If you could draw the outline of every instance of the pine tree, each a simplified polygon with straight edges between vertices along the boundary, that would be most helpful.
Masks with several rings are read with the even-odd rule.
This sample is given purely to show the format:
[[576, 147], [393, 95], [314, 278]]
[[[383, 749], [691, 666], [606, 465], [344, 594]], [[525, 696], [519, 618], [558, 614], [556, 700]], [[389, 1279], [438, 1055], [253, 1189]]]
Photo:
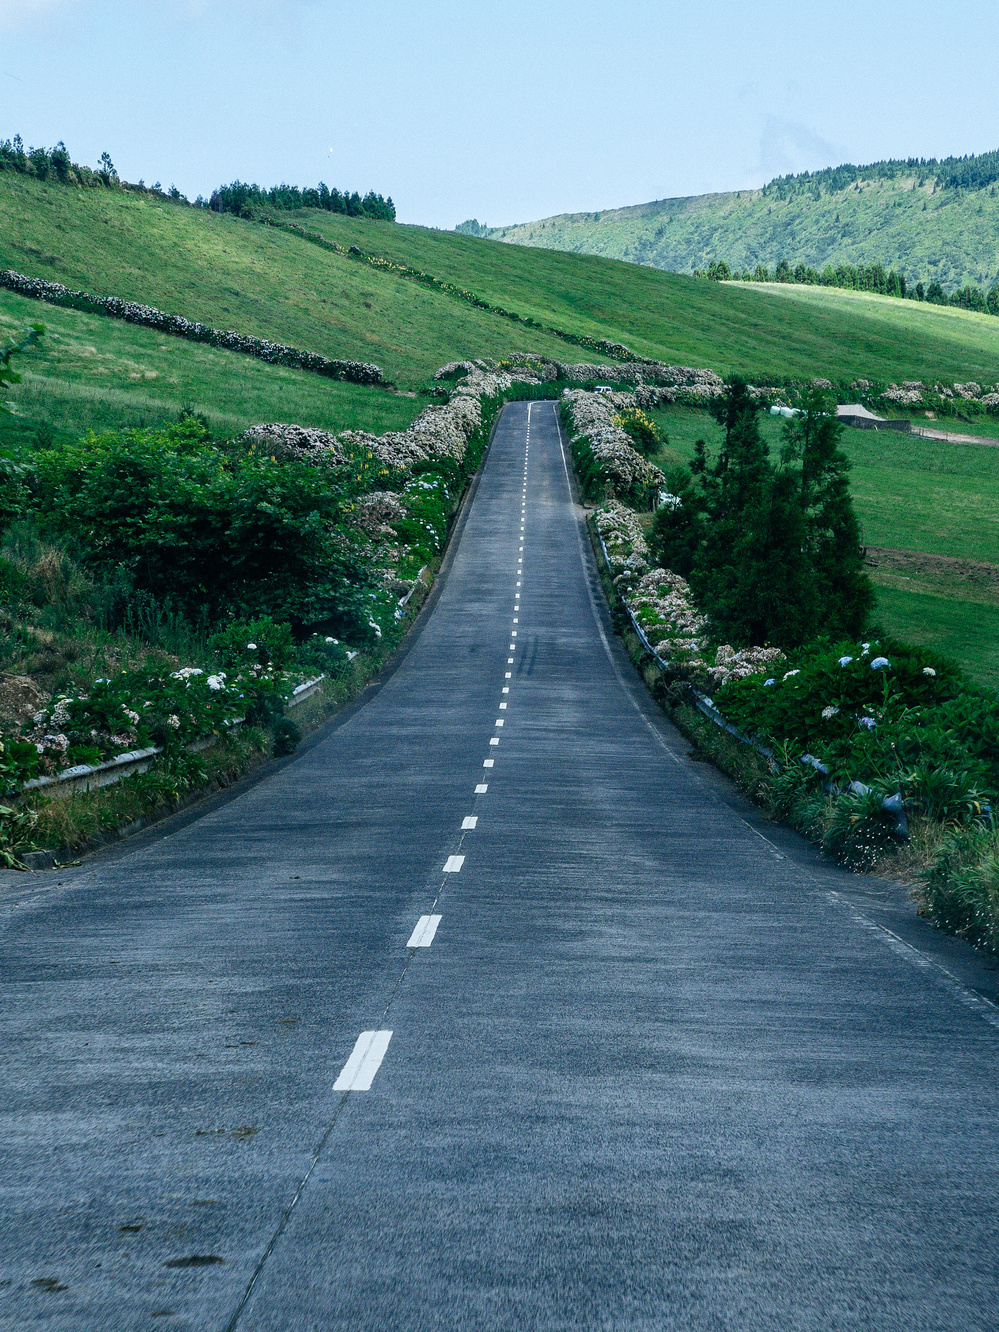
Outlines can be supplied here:
[[785, 432], [785, 459], [800, 461], [800, 506], [804, 521], [806, 546], [822, 620], [821, 631], [832, 636], [856, 637], [862, 632], [874, 604], [874, 593], [864, 569], [859, 526], [853, 507], [848, 480], [851, 463], [839, 446], [843, 428], [818, 392], [808, 402], [805, 412], [788, 423]]

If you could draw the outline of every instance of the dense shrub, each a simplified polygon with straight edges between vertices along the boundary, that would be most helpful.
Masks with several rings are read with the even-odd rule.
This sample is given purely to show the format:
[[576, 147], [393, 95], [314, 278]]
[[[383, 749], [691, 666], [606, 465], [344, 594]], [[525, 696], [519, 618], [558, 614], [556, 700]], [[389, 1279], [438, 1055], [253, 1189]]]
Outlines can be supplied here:
[[837, 444], [842, 428], [815, 393], [804, 412], [787, 423], [781, 456], [773, 460], [757, 424], [759, 405], [743, 380], [734, 378], [725, 397], [714, 401], [710, 411], [725, 428], [725, 440], [716, 459], [710, 458], [704, 441], [698, 441], [690, 469], [668, 477], [675, 500], [659, 507], [650, 544], [660, 565], [688, 579], [703, 612], [711, 619], [716, 638], [739, 646], [770, 644], [785, 648], [800, 646], [820, 632], [833, 636], [861, 633], [874, 600], [864, 569], [857, 522], [847, 486], [848, 460]]
[[88, 436], [80, 445], [38, 454], [38, 492], [45, 523], [74, 539], [87, 566], [105, 576], [123, 571], [137, 588], [170, 600], [190, 615], [263, 614], [298, 624], [338, 619], [366, 624], [369, 617], [360, 604], [368, 576], [362, 549], [338, 524], [344, 499], [344, 482], [334, 468], [218, 449], [200, 422], [190, 418], [163, 430], [137, 430]]
[[999, 702], [986, 691], [971, 686], [953, 663], [928, 651], [883, 638], [877, 642], [812, 645], [790, 657], [785, 669], [766, 678], [757, 675], [728, 681], [715, 695], [717, 705], [742, 732], [785, 747], [792, 755], [807, 752], [821, 762], [833, 781], [888, 782], [907, 796], [910, 806], [928, 817], [955, 824], [973, 821], [982, 814], [987, 792], [999, 789]]

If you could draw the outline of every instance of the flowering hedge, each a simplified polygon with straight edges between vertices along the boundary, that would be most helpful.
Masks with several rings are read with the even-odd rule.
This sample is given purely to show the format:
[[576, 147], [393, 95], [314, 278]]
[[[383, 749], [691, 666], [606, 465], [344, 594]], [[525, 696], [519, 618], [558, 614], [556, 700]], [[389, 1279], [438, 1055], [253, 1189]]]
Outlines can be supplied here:
[[[716, 687], [730, 681], [771, 669], [786, 658], [778, 648], [752, 647], [736, 651], [728, 644], [713, 645], [709, 622], [697, 608], [688, 582], [675, 573], [650, 565], [650, 553], [637, 514], [620, 503], [608, 503], [595, 510], [594, 520], [604, 546], [614, 586], [660, 659], [671, 668]], [[676, 497], [664, 496], [665, 503]]]
[[381, 367], [371, 363], [332, 359], [259, 338], [219, 329], [175, 315], [169, 315], [153, 307], [115, 297], [101, 297], [6, 270], [0, 273], [0, 285], [20, 294], [50, 303], [108, 316], [184, 338], [252, 356], [266, 361], [312, 372], [329, 378], [365, 384], [384, 383]]
[[96, 765], [127, 752], [158, 745], [169, 753], [179, 751], [191, 742], [222, 731], [225, 726], [244, 715], [258, 693], [279, 690], [283, 681], [272, 672], [252, 671], [247, 675], [209, 674], [199, 668], [186, 667], [174, 672], [129, 671], [95, 682], [88, 694], [53, 698], [18, 735], [0, 738], [0, 781], [7, 792], [33, 778], [54, 775], [67, 768], [83, 764]]
[[825, 767], [835, 782], [890, 783], [917, 796], [932, 780], [928, 773], [946, 771], [966, 790], [991, 793], [999, 790], [999, 705], [994, 696], [969, 684], [955, 665], [934, 653], [890, 640], [819, 645], [793, 655], [785, 670], [729, 682], [715, 695], [718, 708], [743, 731], [774, 744], [783, 744], [808, 753]]
[[620, 392], [600, 393], [569, 389], [562, 399], [562, 415], [569, 429], [571, 450], [583, 493], [589, 498], [595, 498], [608, 489], [618, 496], [629, 496], [635, 499], [650, 498], [649, 492], [657, 492], [666, 484], [662, 470], [650, 463], [634, 448], [632, 438], [614, 419], [620, 411], [636, 407], [635, 395]]

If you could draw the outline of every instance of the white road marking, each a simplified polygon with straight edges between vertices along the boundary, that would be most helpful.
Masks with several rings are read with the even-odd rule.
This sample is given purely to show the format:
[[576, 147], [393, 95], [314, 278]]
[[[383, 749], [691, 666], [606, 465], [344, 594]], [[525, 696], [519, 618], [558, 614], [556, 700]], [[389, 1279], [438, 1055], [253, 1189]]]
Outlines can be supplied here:
[[[501, 691], [503, 694], [507, 694], [511, 691], [509, 686], [503, 686]], [[509, 679], [509, 672], [507, 677]]]
[[514, 638], [518, 636], [518, 631], [516, 630], [512, 630], [510, 635]]
[[393, 1033], [391, 1030], [364, 1031], [358, 1037], [352, 1052], [333, 1086], [335, 1091], [365, 1091], [370, 1090], [373, 1080], [384, 1057]]
[[492, 746], [497, 746], [499, 743], [499, 737], [491, 737], [489, 743]]
[[[499, 703], [499, 707], [502, 711], [508, 708], [508, 705], [506, 701]], [[508, 692], [507, 690], [503, 692]]]
[[464, 855], [449, 855], [443, 868], [443, 872], [448, 873], [457, 873], [461, 870], [465, 857]]
[[513, 664], [514, 660], [515, 659], [511, 657], [509, 658], [508, 659], [507, 664]]
[[513, 620], [514, 625], [515, 624], [519, 623], [519, 620], [516, 616]]
[[[512, 672], [507, 672], [504, 674], [504, 678], [509, 679], [513, 678], [512, 677]], [[509, 690], [505, 690], [506, 693]]]
[[483, 768], [490, 768], [494, 767], [494, 759], [487, 759], [483, 761]]
[[478, 783], [474, 789], [474, 794], [485, 794], [488, 790], [488, 784], [484, 783]]
[[477, 825], [477, 816], [464, 816], [461, 826], [462, 830], [466, 830], [475, 829]]
[[429, 947], [432, 943], [442, 916], [438, 914], [421, 916], [407, 943], [406, 948]]
[[496, 719], [495, 726], [500, 727], [504, 726], [504, 719]]

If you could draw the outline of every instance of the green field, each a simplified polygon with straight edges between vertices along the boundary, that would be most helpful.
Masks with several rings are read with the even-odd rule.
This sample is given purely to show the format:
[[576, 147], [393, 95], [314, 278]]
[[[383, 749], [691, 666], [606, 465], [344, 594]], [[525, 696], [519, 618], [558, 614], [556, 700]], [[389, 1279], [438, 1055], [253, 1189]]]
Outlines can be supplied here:
[[[352, 244], [450, 281], [520, 314], [569, 331], [618, 340], [642, 354], [677, 363], [710, 367], [724, 374], [740, 371], [762, 374], [897, 379], [916, 378], [999, 379], [999, 320], [971, 315], [972, 325], [944, 318], [919, 321], [921, 312], [950, 314], [938, 307], [905, 303], [915, 317], [900, 321], [896, 308], [904, 303], [876, 296], [869, 304], [798, 302], [775, 305], [765, 284], [710, 283], [635, 265], [552, 250], [532, 249], [417, 227], [368, 223], [335, 215], [305, 211], [292, 217], [301, 225], [345, 245]], [[579, 359], [580, 354], [564, 349], [562, 358]], [[793, 288], [822, 294], [829, 289]]]
[[[399, 386], [414, 388], [449, 359], [533, 350], [566, 359], [595, 358], [570, 344], [407, 279], [323, 249], [273, 227], [118, 191], [78, 189], [7, 173], [0, 174], [0, 266], [103, 294], [115, 294], [193, 318], [333, 356], [375, 360]], [[611, 260], [510, 246], [445, 232], [308, 211], [297, 220], [335, 240], [423, 269], [521, 315], [575, 333], [620, 340], [641, 354], [727, 372], [897, 379], [999, 379], [999, 344], [969, 340], [960, 321], [900, 326], [893, 314], [773, 297], [769, 292], [695, 280]]]
[[0, 289], [0, 336], [21, 331], [28, 323], [42, 321], [47, 329], [42, 345], [17, 359], [23, 382], [8, 393], [18, 415], [0, 418], [0, 439], [36, 431], [39, 425], [75, 438], [88, 429], [152, 425], [175, 417], [186, 407], [204, 415], [219, 434], [232, 435], [257, 422], [284, 421], [331, 430], [362, 428], [378, 433], [407, 426], [424, 402], [376, 388], [332, 381], [306, 372], [268, 364], [254, 358], [171, 337], [113, 319], [43, 304]]
[[916, 592], [878, 585], [877, 617], [887, 630], [906, 641], [923, 645], [957, 660], [979, 683], [999, 687], [999, 606], [930, 593]]
[[999, 356], [999, 318], [954, 307], [936, 305], [853, 291], [788, 283], [726, 283], [741, 290], [764, 293], [801, 311], [808, 310], [851, 319], [859, 329], [866, 327], [880, 332], [889, 327], [902, 342], [913, 336], [930, 336], [945, 342], [964, 358], [965, 372], [958, 379], [974, 378], [969, 367], [984, 354], [991, 358]]
[[[564, 344], [406, 280], [328, 252], [281, 231], [224, 215], [112, 190], [80, 190], [0, 172], [0, 266], [96, 293], [141, 301], [208, 324], [274, 340], [331, 357], [375, 361], [390, 379], [407, 389], [423, 384], [440, 364], [459, 357], [495, 356], [533, 348], [554, 355], [564, 355]], [[367, 222], [373, 248], [379, 233], [394, 224]]]
[[[865, 544], [999, 565], [999, 449], [924, 440], [887, 431], [876, 432], [848, 429], [843, 431], [842, 444], [852, 463], [851, 486]], [[934, 586], [921, 580], [912, 590], [902, 585], [909, 580], [872, 570], [879, 598], [878, 615], [886, 627], [906, 639], [947, 652], [983, 681], [999, 684], [999, 596], [944, 570]], [[703, 409], [676, 407], [652, 413], [669, 437], [670, 446], [657, 460], [666, 468], [691, 457], [696, 439], [703, 438], [716, 450], [723, 432]], [[784, 423], [778, 417], [761, 416], [762, 429], [773, 450], [779, 447]]]

